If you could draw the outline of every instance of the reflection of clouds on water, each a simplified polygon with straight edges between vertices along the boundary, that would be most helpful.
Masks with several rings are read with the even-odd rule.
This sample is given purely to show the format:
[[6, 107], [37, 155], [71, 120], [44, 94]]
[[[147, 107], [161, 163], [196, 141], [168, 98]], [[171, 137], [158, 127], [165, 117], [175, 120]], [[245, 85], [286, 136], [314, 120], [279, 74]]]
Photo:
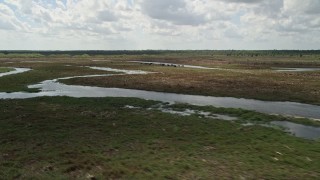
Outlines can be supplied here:
[[294, 134], [295, 136], [310, 139], [316, 139], [320, 138], [320, 129], [319, 127], [315, 127], [307, 126], [290, 122], [286, 121], [273, 121], [272, 124], [286, 128], [287, 131]]

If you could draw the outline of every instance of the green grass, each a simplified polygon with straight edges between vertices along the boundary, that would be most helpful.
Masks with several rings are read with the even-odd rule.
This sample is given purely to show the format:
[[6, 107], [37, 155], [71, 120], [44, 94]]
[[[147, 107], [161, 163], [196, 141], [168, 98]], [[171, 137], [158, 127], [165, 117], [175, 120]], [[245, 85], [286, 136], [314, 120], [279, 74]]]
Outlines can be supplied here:
[[[238, 179], [242, 178], [251, 179], [317, 179], [320, 175], [320, 143], [293, 137], [279, 130], [259, 126], [243, 127], [238, 123], [201, 118], [195, 116], [183, 117], [145, 109], [159, 102], [149, 101], [130, 98], [79, 98], [56, 97], [52, 98], [41, 98], [22, 100], [0, 100], [1, 111], [0, 116], [0, 176], [4, 179], [12, 179], [16, 178], [25, 179], [85, 179], [91, 175], [99, 179], [149, 179], [153, 178], [160, 179]], [[123, 109], [125, 105], [144, 107], [141, 109]]]
[[0, 73], [4, 73], [9, 72], [14, 70], [14, 68], [12, 68], [0, 67]]

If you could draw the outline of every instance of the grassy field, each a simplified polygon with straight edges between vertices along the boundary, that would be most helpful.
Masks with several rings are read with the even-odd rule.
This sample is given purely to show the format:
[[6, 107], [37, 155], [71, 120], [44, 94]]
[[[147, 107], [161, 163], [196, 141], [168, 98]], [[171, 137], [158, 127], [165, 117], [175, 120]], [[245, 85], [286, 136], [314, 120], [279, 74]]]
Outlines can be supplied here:
[[[197, 115], [186, 116], [164, 113], [154, 108], [159, 102], [130, 98], [89, 98], [43, 97], [23, 100], [0, 100], [0, 179], [152, 179], [316, 179], [320, 178], [320, 141], [297, 138], [285, 132], [280, 128], [260, 126], [275, 121], [288, 121], [313, 126], [320, 127], [320, 122], [311, 120], [269, 115], [241, 109], [230, 109], [207, 106], [201, 107], [184, 104], [162, 105], [168, 108], [176, 110], [192, 109], [237, 117], [236, 121], [216, 120]], [[269, 54], [269, 52], [245, 52], [239, 51], [213, 52], [191, 52], [187, 51], [153, 54], [149, 52], [129, 55], [83, 55], [79, 54], [73, 55], [61, 54], [45, 55], [36, 53], [32, 54], [0, 54], [0, 72], [8, 67], [23, 67], [33, 69], [27, 73], [0, 77], [0, 92], [37, 91], [37, 89], [27, 89], [28, 84], [36, 84], [45, 80], [79, 75], [110, 74], [111, 72], [90, 69], [83, 66], [94, 66], [133, 70], [143, 70], [153, 72], [153, 74], [87, 78], [79, 78], [62, 81], [63, 83], [107, 87], [114, 87], [215, 96], [225, 96], [276, 101], [294, 101], [320, 105], [320, 71], [308, 72], [275, 72], [272, 67], [320, 67], [320, 55], [297, 51], [292, 54]], [[154, 65], [145, 65], [127, 61], [150, 61], [197, 65], [222, 69], [208, 70], [169, 67]], [[123, 108], [128, 105], [138, 107], [133, 109]], [[243, 126], [247, 123], [253, 123], [253, 126]]]
[[[1, 110], [0, 119], [0, 176], [5, 179], [68, 179], [72, 178], [83, 179], [95, 178], [100, 179], [107, 177], [114, 179], [210, 179], [214, 177], [218, 179], [242, 178], [251, 179], [310, 179], [319, 177], [320, 146], [319, 142], [300, 139], [287, 134], [280, 130], [257, 126], [246, 127], [236, 122], [200, 118], [196, 116], [185, 117], [145, 110], [158, 102], [120, 98], [80, 99], [58, 97], [54, 98], [41, 98], [26, 100], [10, 100], [0, 101]], [[124, 105], [129, 105], [142, 107], [142, 109], [124, 109]]]

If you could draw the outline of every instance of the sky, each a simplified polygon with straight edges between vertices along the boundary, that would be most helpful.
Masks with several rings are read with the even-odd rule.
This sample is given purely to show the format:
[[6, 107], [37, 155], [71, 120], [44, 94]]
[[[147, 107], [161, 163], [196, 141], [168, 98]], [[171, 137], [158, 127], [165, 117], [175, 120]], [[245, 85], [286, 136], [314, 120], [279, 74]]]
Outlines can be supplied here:
[[260, 49], [320, 49], [320, 0], [0, 0], [0, 50], [133, 50], [156, 49], [170, 50], [190, 49], [237, 49], [244, 50], [249, 49], [253, 50]]

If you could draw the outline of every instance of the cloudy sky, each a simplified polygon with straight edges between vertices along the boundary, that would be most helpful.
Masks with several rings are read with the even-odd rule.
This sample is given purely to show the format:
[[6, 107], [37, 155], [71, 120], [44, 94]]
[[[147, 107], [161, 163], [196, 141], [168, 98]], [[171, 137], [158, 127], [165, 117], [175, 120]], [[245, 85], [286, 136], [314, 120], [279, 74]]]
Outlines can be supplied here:
[[96, 49], [100, 50], [119, 49], [253, 49], [320, 49], [320, 0], [0, 0], [0, 49], [49, 50], [81, 50]]

